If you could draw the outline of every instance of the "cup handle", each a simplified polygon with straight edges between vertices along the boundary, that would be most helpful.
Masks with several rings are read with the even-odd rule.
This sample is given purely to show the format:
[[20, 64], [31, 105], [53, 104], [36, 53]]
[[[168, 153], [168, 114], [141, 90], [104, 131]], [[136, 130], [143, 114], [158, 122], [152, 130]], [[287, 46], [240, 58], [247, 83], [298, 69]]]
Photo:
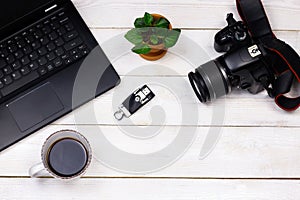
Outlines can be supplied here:
[[29, 174], [31, 178], [38, 178], [43, 176], [46, 175], [46, 170], [42, 162], [37, 164], [36, 164], [32, 166], [29, 170]]

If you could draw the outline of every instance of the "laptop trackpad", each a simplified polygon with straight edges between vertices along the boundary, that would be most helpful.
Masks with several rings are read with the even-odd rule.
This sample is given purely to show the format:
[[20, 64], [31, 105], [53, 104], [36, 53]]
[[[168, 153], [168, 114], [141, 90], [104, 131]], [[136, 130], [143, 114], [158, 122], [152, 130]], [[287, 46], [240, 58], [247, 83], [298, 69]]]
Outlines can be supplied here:
[[20, 129], [23, 132], [29, 129], [64, 109], [64, 107], [54, 90], [52, 88], [50, 83], [46, 83], [46, 84], [39, 87], [20, 98], [9, 104], [7, 106], [10, 112], [14, 118]]

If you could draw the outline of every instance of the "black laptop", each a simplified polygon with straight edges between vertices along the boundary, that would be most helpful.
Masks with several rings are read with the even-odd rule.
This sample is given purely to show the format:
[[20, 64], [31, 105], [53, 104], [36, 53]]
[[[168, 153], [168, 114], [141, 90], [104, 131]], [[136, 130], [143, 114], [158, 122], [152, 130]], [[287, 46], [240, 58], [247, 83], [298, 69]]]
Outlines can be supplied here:
[[[70, 112], [75, 108], [92, 99], [113, 88], [120, 82], [120, 78], [101, 49], [85, 23], [70, 0], [5, 0], [0, 2], [0, 151], [8, 147], [41, 128]], [[85, 62], [85, 71], [86, 72], [92, 74], [97, 71], [101, 71], [102, 76], [97, 85], [93, 95], [88, 94], [81, 97], [74, 107], [73, 96], [74, 87], [78, 73]], [[94, 54], [91, 62], [86, 60], [92, 53]], [[88, 91], [88, 84], [81, 88]], [[92, 77], [86, 77], [87, 81]]]

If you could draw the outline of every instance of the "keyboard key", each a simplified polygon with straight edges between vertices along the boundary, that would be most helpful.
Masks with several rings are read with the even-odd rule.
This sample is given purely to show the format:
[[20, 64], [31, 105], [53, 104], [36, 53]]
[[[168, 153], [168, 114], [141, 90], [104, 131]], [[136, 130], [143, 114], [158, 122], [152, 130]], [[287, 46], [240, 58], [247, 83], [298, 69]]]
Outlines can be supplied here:
[[51, 19], [51, 21], [56, 21], [57, 20], [57, 16], [53, 16]]
[[65, 15], [65, 11], [64, 13], [63, 11], [59, 13], [58, 16], [61, 17]]
[[1, 70], [0, 73], [0, 79], [3, 78], [4, 74]]
[[71, 55], [79, 54], [78, 53], [78, 51], [76, 49], [71, 51]]
[[7, 75], [11, 73], [12, 73], [12, 71], [11, 67], [7, 66], [8, 67], [5, 67], [2, 69], [5, 74]]
[[69, 20], [69, 18], [67, 17], [62, 18], [59, 22], [62, 24], [64, 24], [68, 22]]
[[28, 65], [31, 70], [36, 70], [39, 66], [36, 62], [32, 62], [34, 63], [31, 63]]
[[60, 67], [63, 63], [61, 59], [60, 58], [56, 58], [54, 61], [55, 68], [56, 67]]
[[57, 33], [61, 36], [65, 34], [66, 33], [66, 29], [64, 27], [60, 27], [57, 31]]
[[50, 63], [47, 67], [48, 72], [49, 71], [52, 71], [54, 68], [55, 67], [51, 64]]
[[84, 52], [83, 50], [81, 54], [84, 56], [89, 54], [89, 51], [88, 50], [84, 50]]
[[37, 59], [39, 57], [37, 52], [33, 52], [29, 54], [30, 59], [33, 61]]
[[22, 39], [20, 39], [17, 43], [18, 48], [22, 48], [26, 46], [26, 44], [24, 40]]
[[68, 64], [72, 63], [73, 60], [70, 58], [68, 58], [64, 60], [66, 65], [68, 65]]
[[54, 22], [50, 24], [53, 30], [55, 30], [59, 28], [60, 26], [58, 22]]
[[65, 26], [66, 30], [69, 31], [73, 30], [74, 28], [73, 24], [71, 23], [67, 23]]
[[63, 45], [64, 43], [63, 39], [62, 38], [59, 38], [53, 42], [57, 45], [55, 46], [58, 46], [59, 47]]
[[41, 46], [40, 42], [36, 41], [31, 44], [31, 45], [34, 50], [35, 50], [41, 47]]
[[46, 46], [48, 50], [48, 51], [52, 51], [55, 50], [56, 47], [54, 43], [52, 42], [51, 42]]
[[22, 51], [20, 50], [19, 50], [14, 53], [14, 54], [17, 60], [18, 59], [19, 59], [23, 57], [24, 55]]
[[47, 64], [47, 59], [45, 57], [41, 57], [43, 58], [38, 59], [38, 63], [42, 66], [46, 64]]
[[79, 34], [75, 31], [71, 31], [73, 32], [70, 32], [65, 35], [64, 36], [65, 41], [67, 41], [67, 42], [71, 40], [76, 38], [78, 35]]
[[3, 82], [1, 80], [0, 82], [0, 88], [1, 90], [4, 86]]
[[32, 48], [29, 46], [27, 46], [23, 48], [23, 52], [26, 54], [28, 54], [32, 52]]
[[86, 55], [90, 52], [88, 50], [84, 50], [82, 53], [84, 55]]
[[43, 35], [43, 33], [39, 30], [38, 30], [34, 33], [34, 37], [37, 39], [41, 38]]
[[73, 59], [76, 60], [80, 58], [81, 56], [79, 54], [75, 54], [74, 56], [73, 54]]
[[46, 58], [47, 57], [49, 61], [51, 61], [56, 58], [55, 54], [52, 52], [48, 54], [47, 54]]
[[52, 17], [51, 18], [52, 23], [53, 21], [57, 21], [59, 19], [58, 15], [56, 15]]
[[69, 58], [69, 56], [65, 54], [60, 57], [64, 60], [68, 58]]
[[7, 56], [6, 59], [7, 63], [10, 64], [14, 62], [15, 60], [14, 56], [11, 54]]
[[[8, 96], [6, 95], [10, 94], [18, 89], [19, 89], [28, 84], [39, 78], [39, 76], [37, 72], [34, 71], [30, 73], [22, 78], [18, 80], [13, 82], [12, 84], [7, 86], [2, 89], [1, 88], [1, 92], [4, 96]], [[13, 80], [10, 77], [11, 81]]]
[[13, 63], [12, 66], [14, 70], [16, 70], [20, 68], [21, 66], [20, 62], [18, 61], [17, 61]]
[[64, 54], [64, 50], [61, 48], [57, 48], [59, 49], [55, 50], [55, 53], [59, 56], [63, 55]]
[[44, 25], [46, 25], [50, 24], [50, 20], [46, 20], [45, 22], [44, 20]]
[[41, 56], [42, 56], [48, 53], [47, 49], [44, 47], [43, 47], [39, 49], [38, 52]]
[[41, 24], [37, 24], [36, 27], [38, 29], [40, 29], [44, 26]]
[[6, 63], [4, 59], [0, 58], [0, 69], [4, 67], [5, 65], [6, 67]]
[[42, 30], [44, 33], [44, 34], [48, 34], [52, 31], [50, 27], [51, 26], [46, 25], [48, 26], [43, 27]]
[[49, 34], [50, 41], [51, 39], [52, 41], [58, 38], [58, 36], [56, 32], [53, 32]]
[[83, 50], [87, 48], [86, 45], [82, 44], [84, 45], [80, 45], [78, 48], [79, 50]]
[[22, 77], [20, 73], [20, 72], [17, 71], [11, 74], [11, 75], [14, 80], [17, 80], [21, 78]]
[[0, 57], [5, 58], [7, 56], [8, 56], [9, 53], [8, 52], [6, 49], [2, 48], [1, 50], [0, 48]]
[[20, 34], [24, 37], [28, 35], [28, 34], [25, 30], [24, 32]]
[[19, 36], [15, 36], [14, 39], [16, 41], [18, 41], [22, 38]]
[[16, 51], [17, 51], [18, 48], [16, 44], [11, 44], [8, 46], [8, 50], [12, 53]]
[[37, 30], [34, 28], [30, 28], [29, 31], [29, 33], [33, 33]]
[[20, 69], [20, 71], [22, 74], [23, 75], [27, 75], [30, 71], [28, 67], [24, 67]]
[[47, 72], [48, 71], [44, 68], [40, 68], [38, 71], [39, 71], [40, 75], [45, 75]]
[[26, 65], [30, 62], [30, 58], [29, 60], [28, 56], [26, 56], [21, 59], [21, 63], [24, 65]]
[[[10, 84], [13, 82], [11, 77], [9, 76], [5, 76], [7, 77], [3, 78], [3, 81], [5, 85], [9, 85]], [[4, 95], [4, 94], [3, 93], [3, 95]]]
[[79, 38], [76, 39], [70, 42], [65, 45], [64, 44], [64, 48], [68, 51], [69, 51], [78, 46], [81, 44], [82, 44], [82, 40]]
[[34, 37], [30, 35], [31, 36], [27, 36], [25, 39], [25, 41], [29, 44], [33, 42], [34, 41]]
[[48, 36], [43, 36], [45, 37], [40, 38], [40, 42], [41, 42], [43, 46], [49, 43], [49, 41]]

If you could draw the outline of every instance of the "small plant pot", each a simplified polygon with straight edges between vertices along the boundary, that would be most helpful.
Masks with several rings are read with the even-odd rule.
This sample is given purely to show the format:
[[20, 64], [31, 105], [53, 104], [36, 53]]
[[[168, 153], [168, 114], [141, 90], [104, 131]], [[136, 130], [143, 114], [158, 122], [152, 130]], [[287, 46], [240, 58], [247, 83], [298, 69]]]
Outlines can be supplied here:
[[[165, 56], [168, 50], [169, 49], [165, 48], [164, 44], [161, 44], [157, 45], [150, 45], [151, 49], [151, 51], [147, 54], [140, 54], [140, 55], [143, 59], [151, 61], [155, 61], [160, 59]], [[155, 20], [160, 19], [158, 18], [163, 18], [167, 19], [163, 16], [158, 14], [151, 14]], [[171, 30], [172, 30], [172, 26], [170, 23], [169, 28]]]

